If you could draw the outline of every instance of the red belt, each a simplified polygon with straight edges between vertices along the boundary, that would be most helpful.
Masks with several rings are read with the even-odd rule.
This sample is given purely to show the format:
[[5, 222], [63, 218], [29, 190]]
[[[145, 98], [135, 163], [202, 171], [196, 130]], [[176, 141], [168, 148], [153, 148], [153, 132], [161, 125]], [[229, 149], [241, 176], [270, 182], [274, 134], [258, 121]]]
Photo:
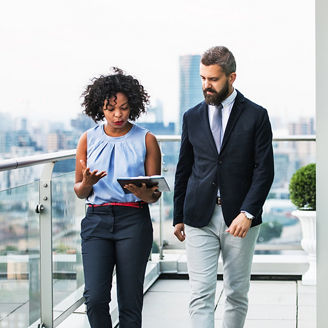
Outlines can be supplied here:
[[112, 205], [113, 206], [125, 206], [129, 207], [140, 208], [147, 203], [143, 201], [139, 201], [141, 202], [115, 202], [99, 204], [90, 204], [87, 206], [92, 207], [108, 206]]

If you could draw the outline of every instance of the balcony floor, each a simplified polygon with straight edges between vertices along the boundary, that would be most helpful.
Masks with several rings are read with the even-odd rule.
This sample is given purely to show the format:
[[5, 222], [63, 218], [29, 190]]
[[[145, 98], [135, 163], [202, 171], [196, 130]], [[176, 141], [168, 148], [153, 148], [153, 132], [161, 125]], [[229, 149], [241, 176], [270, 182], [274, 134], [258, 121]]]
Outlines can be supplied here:
[[[315, 286], [303, 286], [301, 282], [289, 281], [251, 281], [251, 285], [249, 295], [249, 308], [245, 328], [296, 328], [316, 328], [316, 290]], [[189, 284], [187, 280], [158, 279], [146, 293], [144, 298], [143, 321], [143, 328], [176, 328], [189, 328], [188, 323], [188, 314]], [[84, 311], [84, 306], [82, 306], [61, 324], [60, 323], [59, 328], [89, 328], [88, 320]], [[217, 286], [216, 298], [215, 327], [221, 327], [224, 301], [223, 285], [222, 281], [218, 281]]]

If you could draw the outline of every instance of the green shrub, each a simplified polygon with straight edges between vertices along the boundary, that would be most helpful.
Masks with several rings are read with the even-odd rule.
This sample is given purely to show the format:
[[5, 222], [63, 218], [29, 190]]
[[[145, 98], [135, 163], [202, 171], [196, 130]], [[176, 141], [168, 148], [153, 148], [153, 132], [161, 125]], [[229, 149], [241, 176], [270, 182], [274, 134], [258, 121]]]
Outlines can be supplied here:
[[290, 198], [292, 202], [297, 208], [305, 210], [316, 210], [316, 165], [312, 163], [298, 169], [291, 178], [289, 186]]

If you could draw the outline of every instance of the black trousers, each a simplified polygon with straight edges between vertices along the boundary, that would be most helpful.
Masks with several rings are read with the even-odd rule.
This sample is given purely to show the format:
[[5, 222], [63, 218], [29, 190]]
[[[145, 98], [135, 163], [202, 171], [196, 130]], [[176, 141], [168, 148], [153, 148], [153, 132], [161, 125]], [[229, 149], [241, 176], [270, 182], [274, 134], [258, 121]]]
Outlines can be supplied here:
[[119, 206], [88, 207], [86, 216], [81, 223], [82, 252], [85, 282], [85, 290], [84, 294], [89, 322], [92, 328], [111, 328], [112, 324], [109, 309], [109, 304], [111, 297], [112, 277], [114, 266], [116, 267], [117, 294], [119, 313], [119, 322], [120, 328], [140, 328], [142, 320], [143, 286], [145, 271], [153, 240], [151, 219], [149, 213], [148, 205], [144, 205], [143, 208], [138, 208]]

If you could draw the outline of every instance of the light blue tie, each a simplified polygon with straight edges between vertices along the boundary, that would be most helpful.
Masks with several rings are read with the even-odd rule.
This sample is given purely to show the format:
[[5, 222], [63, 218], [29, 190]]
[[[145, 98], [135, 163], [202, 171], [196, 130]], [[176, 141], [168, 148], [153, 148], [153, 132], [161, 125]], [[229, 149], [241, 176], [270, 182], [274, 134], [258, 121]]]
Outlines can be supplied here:
[[217, 106], [216, 105], [216, 109], [214, 113], [212, 125], [212, 132], [216, 145], [218, 152], [219, 153], [220, 153], [221, 145], [223, 137], [222, 128], [222, 109], [223, 107], [221, 103]]

